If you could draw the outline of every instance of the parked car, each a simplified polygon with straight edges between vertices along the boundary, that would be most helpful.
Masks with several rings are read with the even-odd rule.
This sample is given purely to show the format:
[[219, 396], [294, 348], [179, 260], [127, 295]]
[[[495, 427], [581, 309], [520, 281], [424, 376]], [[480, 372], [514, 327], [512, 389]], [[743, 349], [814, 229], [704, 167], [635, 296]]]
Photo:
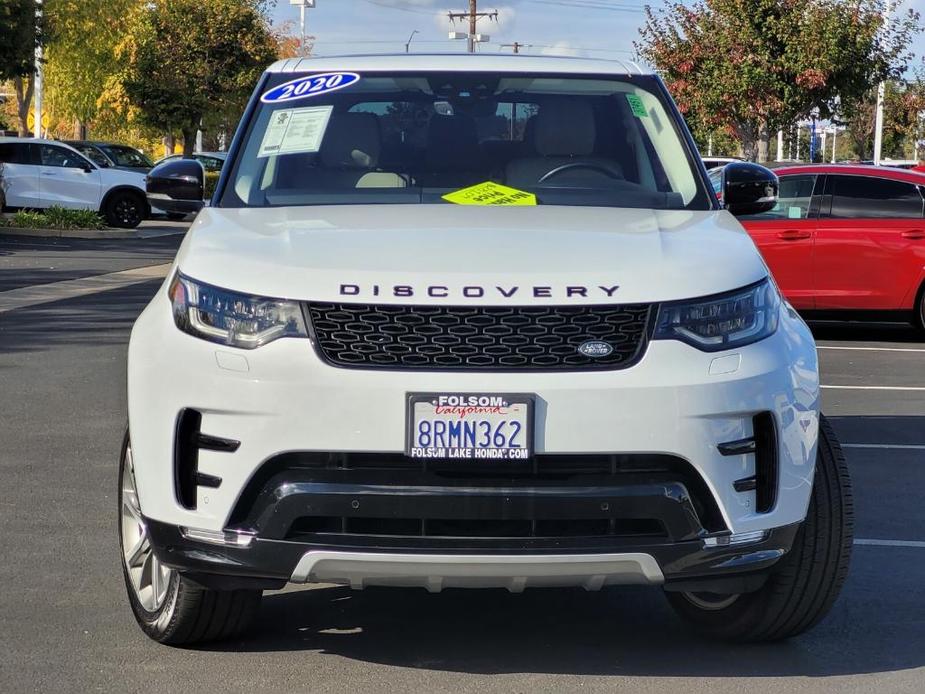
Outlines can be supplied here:
[[114, 143], [91, 141], [63, 141], [68, 145], [72, 146], [102, 168], [113, 168], [138, 172], [143, 174], [148, 172], [154, 165], [148, 157], [141, 151], [132, 147]]
[[[444, 588], [579, 586], [589, 590], [628, 583], [663, 587], [678, 614], [709, 634], [733, 640], [789, 638], [817, 623], [830, 609], [846, 576], [852, 540], [849, 474], [832, 430], [821, 415], [817, 357], [810, 329], [782, 299], [752, 241], [732, 216], [769, 209], [776, 201], [777, 177], [764, 167], [744, 162], [726, 165], [722, 211], [703, 173], [693, 141], [660, 78], [623, 62], [516, 56], [401, 56], [278, 61], [260, 79], [209, 207], [203, 204], [204, 168], [189, 160], [166, 161], [149, 173], [151, 202], [178, 211], [201, 210], [179, 250], [170, 275], [133, 326], [128, 353], [128, 425], [120, 465], [120, 540], [128, 602], [141, 629], [156, 641], [179, 644], [237, 635], [257, 609], [262, 590], [306, 582]], [[532, 136], [524, 138], [507, 118], [522, 102], [535, 117]], [[404, 123], [393, 116], [413, 106], [420, 117]]]
[[729, 163], [743, 161], [742, 159], [733, 157], [718, 157], [704, 156], [702, 160], [706, 169], [711, 170], [718, 167], [721, 167]]
[[5, 192], [5, 205], [9, 208], [41, 209], [56, 206], [79, 209], [99, 210], [110, 226], [134, 228], [149, 215], [150, 209], [145, 197], [145, 176], [139, 173], [97, 166], [75, 149], [59, 141], [39, 139], [0, 138], [0, 179]]
[[[227, 157], [227, 152], [199, 152], [192, 155], [193, 159], [201, 163], [206, 172], [220, 172]], [[158, 160], [157, 165], [169, 161], [174, 161], [183, 158], [183, 154], [173, 154]]]
[[795, 308], [813, 315], [909, 320], [925, 329], [925, 175], [901, 169], [855, 165], [818, 165], [788, 166], [775, 171], [780, 179], [780, 198], [773, 211], [742, 217], [742, 222], [759, 247], [783, 293]]

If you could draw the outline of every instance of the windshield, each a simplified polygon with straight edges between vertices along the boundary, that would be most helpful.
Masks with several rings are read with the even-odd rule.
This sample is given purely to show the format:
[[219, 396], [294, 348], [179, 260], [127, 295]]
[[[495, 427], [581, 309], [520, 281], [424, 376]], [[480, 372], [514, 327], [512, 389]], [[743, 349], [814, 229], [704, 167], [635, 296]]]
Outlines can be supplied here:
[[75, 143], [71, 142], [70, 145], [99, 166], [105, 168], [112, 166], [112, 162], [101, 152], [95, 147], [91, 145], [80, 143]]
[[142, 152], [130, 147], [118, 145], [108, 145], [103, 148], [106, 153], [115, 161], [117, 166], [130, 167], [143, 167], [148, 168], [153, 167], [153, 163]]
[[272, 75], [248, 123], [231, 172], [218, 204], [227, 208], [334, 204], [437, 203], [450, 204], [585, 205], [666, 209], [710, 209], [712, 204], [657, 80], [652, 77], [615, 78], [457, 73], [403, 73], [389, 74], [327, 73], [323, 75]]

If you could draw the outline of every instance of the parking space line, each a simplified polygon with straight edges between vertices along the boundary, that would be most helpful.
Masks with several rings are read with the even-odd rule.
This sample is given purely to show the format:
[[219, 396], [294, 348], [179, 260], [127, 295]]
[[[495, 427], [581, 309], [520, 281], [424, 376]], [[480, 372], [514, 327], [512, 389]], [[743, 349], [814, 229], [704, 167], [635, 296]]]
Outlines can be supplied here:
[[870, 546], [899, 547], [904, 547], [925, 548], [925, 541], [896, 540], [880, 539], [855, 539], [853, 545]]
[[871, 347], [834, 346], [822, 345], [817, 345], [817, 349], [824, 350], [860, 351], [872, 351], [895, 352], [918, 353], [925, 353], [925, 349], [911, 348], [893, 348]]
[[845, 385], [822, 385], [819, 387], [823, 389], [846, 390], [860, 390], [883, 391], [925, 391], [925, 386], [867, 386]]
[[858, 443], [853, 444], [849, 443], [842, 443], [841, 448], [862, 449], [889, 449], [912, 450], [925, 450], [925, 444], [880, 444]]
[[30, 286], [0, 292], [0, 313], [111, 290], [135, 284], [165, 277], [172, 264], [168, 263], [159, 265], [147, 266], [116, 272], [70, 280]]

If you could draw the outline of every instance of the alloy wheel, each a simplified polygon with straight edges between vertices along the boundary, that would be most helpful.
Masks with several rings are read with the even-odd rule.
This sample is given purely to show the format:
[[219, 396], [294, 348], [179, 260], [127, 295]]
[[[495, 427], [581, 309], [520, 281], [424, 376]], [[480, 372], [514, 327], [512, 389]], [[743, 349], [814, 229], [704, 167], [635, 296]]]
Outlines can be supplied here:
[[137, 203], [133, 200], [127, 197], [123, 197], [116, 202], [114, 209], [117, 219], [122, 223], [126, 225], [133, 225], [140, 221], [140, 211]]
[[150, 612], [155, 612], [164, 604], [171, 581], [173, 570], [163, 565], [156, 557], [150, 543], [147, 526], [141, 513], [136, 489], [131, 445], [126, 446], [121, 488], [121, 514], [120, 518], [123, 558], [128, 578], [136, 597], [143, 608]]

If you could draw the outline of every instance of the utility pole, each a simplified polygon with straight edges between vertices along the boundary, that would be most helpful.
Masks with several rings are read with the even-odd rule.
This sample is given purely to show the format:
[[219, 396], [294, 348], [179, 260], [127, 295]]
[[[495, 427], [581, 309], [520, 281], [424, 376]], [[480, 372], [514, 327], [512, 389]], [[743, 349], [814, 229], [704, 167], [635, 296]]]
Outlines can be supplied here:
[[448, 16], [451, 22], [455, 23], [455, 20], [468, 20], [469, 26], [469, 30], [467, 38], [468, 44], [468, 53], [474, 53], [477, 40], [477, 23], [479, 19], [485, 18], [496, 21], [498, 20], [498, 11], [486, 12], [479, 12], [477, 6], [477, 0], [469, 0], [469, 10], [466, 12], [449, 12]]

